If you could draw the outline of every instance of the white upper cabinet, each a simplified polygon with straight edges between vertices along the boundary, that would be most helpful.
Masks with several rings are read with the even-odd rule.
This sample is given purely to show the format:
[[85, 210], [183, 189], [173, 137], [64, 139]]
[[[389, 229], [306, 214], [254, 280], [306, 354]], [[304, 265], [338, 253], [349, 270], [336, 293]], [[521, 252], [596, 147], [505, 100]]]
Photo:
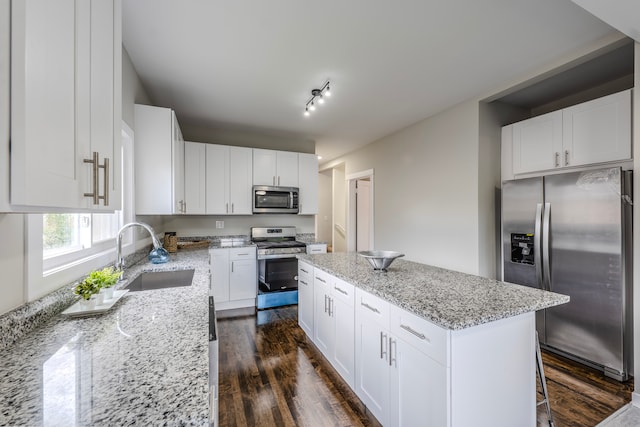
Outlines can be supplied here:
[[316, 154], [308, 154], [298, 153], [299, 167], [298, 166], [299, 179], [299, 214], [318, 214], [318, 160]]
[[180, 214], [185, 214], [184, 189], [184, 141], [174, 111], [168, 108], [141, 105], [135, 104], [135, 149], [136, 215], [157, 215]]
[[108, 211], [120, 209], [121, 171], [121, 0], [90, 0], [78, 2], [71, 0], [12, 1], [11, 14], [11, 203], [19, 211], [40, 211], [51, 208], [69, 211]]
[[238, 147], [210, 144], [206, 144], [206, 214], [238, 215], [250, 215], [252, 211], [251, 201], [252, 173], [252, 148]]
[[185, 214], [205, 214], [206, 210], [206, 144], [191, 142], [185, 142], [184, 175], [185, 185], [184, 183], [185, 193]]
[[[631, 90], [627, 90], [576, 105], [562, 110], [539, 116], [503, 127], [503, 146], [512, 138], [512, 171], [515, 175], [527, 173], [632, 159], [631, 142]], [[511, 170], [504, 162], [510, 160], [503, 156], [503, 172]]]
[[513, 172], [517, 174], [550, 169], [561, 166], [562, 140], [562, 111], [556, 111], [513, 124], [512, 128], [513, 136]]
[[282, 151], [257, 149], [253, 149], [253, 185], [283, 186], [290, 187], [298, 187], [298, 153]]
[[628, 90], [577, 105], [563, 110], [563, 144], [565, 152], [564, 165], [571, 166], [629, 159], [631, 158], [631, 91]]

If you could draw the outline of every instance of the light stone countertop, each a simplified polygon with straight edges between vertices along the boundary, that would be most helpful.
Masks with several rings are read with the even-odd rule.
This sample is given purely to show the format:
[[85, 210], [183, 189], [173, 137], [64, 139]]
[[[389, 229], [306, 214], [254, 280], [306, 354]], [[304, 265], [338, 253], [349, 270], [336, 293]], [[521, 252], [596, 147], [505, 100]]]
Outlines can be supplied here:
[[444, 328], [452, 330], [458, 330], [562, 304], [570, 301], [568, 296], [435, 267], [400, 259], [395, 259], [386, 272], [374, 270], [366, 259], [354, 253], [327, 253], [329, 254], [297, 255], [299, 259], [308, 263], [347, 282]]
[[[82, 318], [67, 318], [59, 314], [0, 353], [0, 425], [18, 426], [38, 426], [47, 425], [64, 426], [181, 425], [208, 426], [208, 254], [206, 249], [181, 251], [170, 255], [170, 263], [154, 265], [144, 261], [124, 271], [128, 279], [134, 279], [143, 271], [159, 271], [195, 268], [192, 286], [128, 293], [105, 314]], [[118, 288], [128, 285], [126, 280]]]

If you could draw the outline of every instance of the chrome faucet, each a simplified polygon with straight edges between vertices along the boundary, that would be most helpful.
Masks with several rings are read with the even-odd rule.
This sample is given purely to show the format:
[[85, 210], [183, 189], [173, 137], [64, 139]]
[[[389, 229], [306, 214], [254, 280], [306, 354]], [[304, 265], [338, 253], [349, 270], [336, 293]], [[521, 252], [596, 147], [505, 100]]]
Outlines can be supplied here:
[[124, 270], [124, 259], [122, 255], [122, 235], [125, 230], [133, 226], [138, 226], [142, 227], [148, 231], [151, 236], [153, 242], [154, 250], [162, 248], [162, 246], [156, 236], [154, 231], [151, 226], [145, 223], [139, 222], [130, 222], [132, 223], [125, 224], [118, 232], [116, 239], [116, 259], [115, 268], [122, 271]]

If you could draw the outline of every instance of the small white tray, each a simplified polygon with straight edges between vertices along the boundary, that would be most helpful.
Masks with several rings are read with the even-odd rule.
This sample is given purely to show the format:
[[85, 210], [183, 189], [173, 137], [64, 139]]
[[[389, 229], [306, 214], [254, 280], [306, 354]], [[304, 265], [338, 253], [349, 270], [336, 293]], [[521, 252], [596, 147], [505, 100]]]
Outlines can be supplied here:
[[104, 313], [111, 309], [116, 302], [130, 290], [125, 289], [123, 290], [118, 290], [114, 291], [114, 297], [111, 299], [105, 300], [103, 304], [97, 305], [92, 309], [85, 309], [80, 305], [80, 301], [77, 302], [64, 311], [63, 310], [62, 315], [73, 317], [92, 316], [90, 315], [100, 314]]

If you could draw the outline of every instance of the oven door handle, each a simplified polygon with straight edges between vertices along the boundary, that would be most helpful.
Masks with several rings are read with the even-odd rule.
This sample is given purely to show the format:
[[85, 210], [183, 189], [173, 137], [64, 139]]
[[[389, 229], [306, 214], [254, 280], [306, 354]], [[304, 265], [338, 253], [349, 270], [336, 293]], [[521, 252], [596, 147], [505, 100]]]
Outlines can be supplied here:
[[294, 259], [296, 258], [296, 254], [272, 254], [270, 255], [259, 255], [257, 256], [257, 260], [282, 259], [289, 258]]

